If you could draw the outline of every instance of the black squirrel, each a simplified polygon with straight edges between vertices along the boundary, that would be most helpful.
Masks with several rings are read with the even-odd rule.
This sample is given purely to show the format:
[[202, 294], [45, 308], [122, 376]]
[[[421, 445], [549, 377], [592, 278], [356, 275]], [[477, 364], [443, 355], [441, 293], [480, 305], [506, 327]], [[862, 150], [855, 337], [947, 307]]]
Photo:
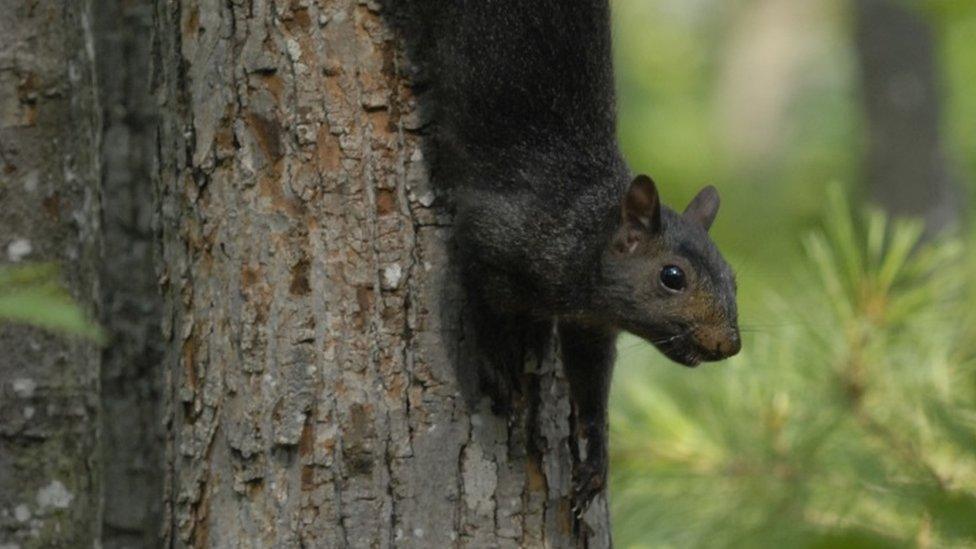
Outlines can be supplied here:
[[585, 455], [577, 461], [574, 482], [577, 509], [581, 511], [604, 486], [607, 472], [607, 404], [617, 333], [623, 329], [646, 339], [672, 360], [688, 366], [732, 356], [740, 350], [734, 274], [707, 234], [720, 204], [715, 188], [705, 187], [681, 214], [661, 205], [655, 183], [645, 175], [632, 176], [617, 146], [609, 0], [419, 0], [425, 10], [426, 47], [434, 52], [428, 64], [436, 125], [437, 179], [451, 182], [456, 200], [456, 242], [463, 275], [477, 301], [501, 317], [520, 317], [558, 323], [564, 365], [574, 403], [576, 434], [584, 441]]

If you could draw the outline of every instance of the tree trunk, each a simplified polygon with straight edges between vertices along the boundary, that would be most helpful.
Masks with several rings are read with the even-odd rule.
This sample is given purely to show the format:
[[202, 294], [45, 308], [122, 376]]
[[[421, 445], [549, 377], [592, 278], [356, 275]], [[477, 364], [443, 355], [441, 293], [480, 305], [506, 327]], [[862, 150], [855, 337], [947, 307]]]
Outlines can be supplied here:
[[581, 524], [572, 519], [570, 496], [572, 461], [567, 390], [551, 336], [527, 366], [510, 417], [494, 416], [487, 398], [465, 399], [478, 357], [465, 334], [464, 300], [448, 261], [450, 217], [444, 196], [431, 186], [418, 131], [421, 121], [405, 75], [412, 72], [377, 3], [353, 0], [220, 2], [157, 0], [158, 75], [162, 119], [159, 133], [162, 251], [169, 434], [167, 520], [170, 545], [202, 547], [291, 547], [608, 546], [609, 538], [605, 498], [599, 498]]
[[869, 197], [892, 215], [917, 217], [925, 220], [929, 235], [953, 225], [960, 219], [960, 190], [953, 181], [944, 150], [940, 129], [941, 103], [932, 29], [917, 11], [905, 3], [888, 0], [855, 0], [856, 42], [862, 73], [863, 94], [867, 116], [868, 157], [866, 167]]
[[162, 510], [163, 435], [159, 418], [163, 342], [159, 330], [161, 299], [157, 287], [152, 224], [153, 204], [152, 174], [155, 170], [155, 106], [150, 91], [150, 61], [153, 9], [151, 0], [102, 0], [94, 14], [100, 104], [103, 108], [102, 187], [102, 261], [100, 267], [102, 324], [111, 335], [112, 344], [103, 350], [101, 373], [101, 400], [102, 412], [100, 465], [103, 482], [103, 548], [157, 546]]
[[[64, 282], [77, 300], [93, 309], [98, 293], [98, 120], [94, 89], [91, 28], [87, 2], [0, 0], [0, 243], [3, 262], [52, 261], [62, 264]], [[100, 521], [99, 476], [96, 464], [99, 353], [95, 344], [20, 326], [0, 325], [0, 547], [92, 547], [98, 540]]]

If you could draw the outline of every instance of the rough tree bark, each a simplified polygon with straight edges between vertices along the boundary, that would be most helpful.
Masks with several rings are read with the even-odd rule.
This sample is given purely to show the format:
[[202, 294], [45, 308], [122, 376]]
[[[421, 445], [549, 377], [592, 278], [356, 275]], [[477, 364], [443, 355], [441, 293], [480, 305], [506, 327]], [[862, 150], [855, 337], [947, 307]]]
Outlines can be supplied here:
[[957, 223], [960, 215], [960, 190], [954, 181], [946, 156], [940, 130], [941, 105], [933, 31], [917, 10], [906, 3], [890, 0], [855, 0], [855, 32], [858, 55], [861, 67], [864, 102], [867, 115], [868, 154], [866, 164], [869, 198], [891, 214], [924, 218], [929, 235]]
[[[57, 0], [0, 0], [0, 206], [1, 262], [52, 261], [62, 264], [65, 284], [78, 301], [93, 308], [97, 298], [98, 233], [98, 121], [94, 89], [93, 48], [88, 3]], [[2, 325], [0, 333], [0, 547], [90, 547], [98, 541], [100, 521], [99, 476], [96, 461], [99, 350], [93, 343], [69, 339], [26, 327]]]
[[464, 302], [448, 262], [450, 218], [443, 195], [431, 186], [418, 132], [422, 123], [406, 77], [412, 71], [377, 2], [361, 0], [285, 0], [219, 2], [156, 0], [158, 75], [162, 270], [169, 434], [167, 519], [169, 545], [199, 547], [485, 547], [609, 545], [608, 520], [603, 497], [577, 525], [570, 511], [571, 460], [568, 393], [551, 340], [528, 364], [511, 418], [493, 416], [486, 398], [469, 405], [461, 391], [478, 359], [465, 336]]
[[102, 416], [99, 464], [103, 482], [103, 524], [102, 547], [156, 547], [161, 529], [163, 441], [160, 419], [162, 344], [158, 326], [162, 308], [154, 267], [152, 175], [155, 171], [155, 107], [150, 91], [150, 61], [153, 5], [151, 0], [102, 0], [93, 12], [99, 96], [102, 109], [103, 133], [101, 161], [102, 259], [99, 269], [102, 326], [110, 333], [111, 343], [103, 350], [101, 370], [101, 398]]

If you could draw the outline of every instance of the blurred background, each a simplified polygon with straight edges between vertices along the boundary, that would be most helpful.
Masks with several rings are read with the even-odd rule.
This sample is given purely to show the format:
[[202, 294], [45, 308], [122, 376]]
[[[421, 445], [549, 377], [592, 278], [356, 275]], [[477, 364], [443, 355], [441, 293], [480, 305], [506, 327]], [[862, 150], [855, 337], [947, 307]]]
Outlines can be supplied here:
[[[679, 210], [707, 183], [718, 186], [724, 203], [711, 233], [737, 272], [744, 351], [730, 361], [688, 369], [670, 363], [647, 344], [629, 336], [621, 339], [611, 412], [612, 502], [615, 543], [621, 547], [976, 547], [976, 258], [971, 254], [976, 173], [976, 0], [613, 0], [620, 139], [632, 167], [655, 178], [667, 204]], [[52, 265], [29, 265], [0, 272], [0, 317], [102, 338], [72, 303]], [[7, 250], [9, 256], [30, 254], [28, 242], [14, 241]]]
[[976, 259], [971, 257], [971, 220], [976, 172], [976, 1], [960, 0], [613, 0], [621, 141], [632, 167], [655, 177], [666, 203], [680, 210], [703, 184], [716, 184], [724, 201], [712, 234], [737, 272], [744, 351], [732, 360], [691, 370], [676, 366], [633, 337], [621, 340], [611, 410], [612, 502], [615, 542], [622, 547], [976, 547]]

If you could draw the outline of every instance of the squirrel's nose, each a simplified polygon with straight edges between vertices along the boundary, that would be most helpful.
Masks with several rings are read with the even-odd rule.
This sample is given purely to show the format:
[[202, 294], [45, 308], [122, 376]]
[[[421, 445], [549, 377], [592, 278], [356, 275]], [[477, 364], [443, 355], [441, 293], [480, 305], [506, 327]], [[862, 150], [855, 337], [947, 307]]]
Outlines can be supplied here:
[[726, 357], [730, 357], [738, 354], [741, 349], [741, 340], [739, 330], [736, 328], [731, 328], [730, 332], [727, 339], [719, 345], [719, 352]]
[[733, 325], [728, 327], [718, 326], [714, 326], [707, 329], [700, 330], [697, 335], [699, 345], [707, 351], [711, 356], [710, 360], [721, 360], [736, 355], [741, 349], [741, 343], [740, 334], [737, 326]]

